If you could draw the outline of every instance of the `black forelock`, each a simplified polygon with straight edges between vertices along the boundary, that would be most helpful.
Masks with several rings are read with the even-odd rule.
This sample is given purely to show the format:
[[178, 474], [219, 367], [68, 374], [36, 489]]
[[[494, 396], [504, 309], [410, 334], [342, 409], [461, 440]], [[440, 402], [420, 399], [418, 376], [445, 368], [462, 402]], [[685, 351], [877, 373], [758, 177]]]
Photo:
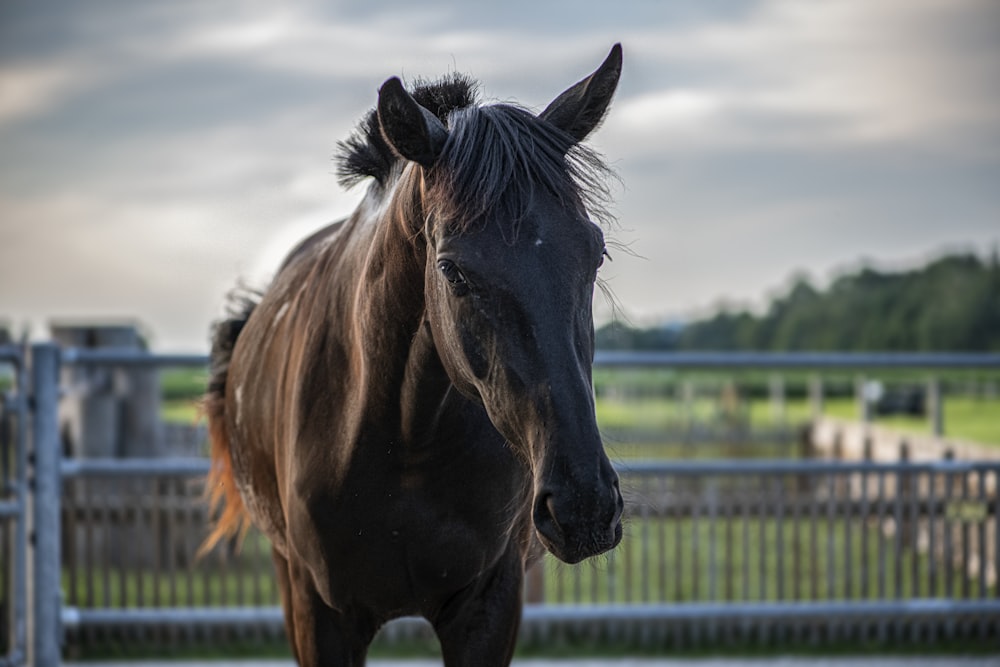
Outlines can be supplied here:
[[509, 242], [517, 238], [520, 223], [541, 189], [558, 199], [566, 210], [577, 209], [603, 223], [610, 223], [614, 218], [606, 208], [610, 198], [608, 180], [614, 176], [599, 154], [575, 141], [573, 137], [521, 107], [509, 103], [457, 110], [451, 114], [448, 140], [430, 182], [438, 210], [433, 212], [461, 231], [494, 220], [502, 225], [502, 232]]
[[[399, 158], [384, 139], [380, 130], [376, 111], [373, 107], [362, 119], [357, 128], [347, 140], [339, 142], [336, 155], [338, 179], [344, 187], [352, 187], [369, 176], [384, 185], [392, 171], [394, 165]], [[435, 81], [416, 80], [410, 92], [419, 104], [435, 114], [443, 123], [447, 123], [449, 115], [456, 110], [474, 106], [478, 99], [478, 83], [470, 77], [459, 73], [451, 73]]]
[[[606, 206], [610, 198], [608, 179], [614, 175], [597, 153], [578, 143], [568, 134], [518, 105], [504, 104], [478, 106], [477, 83], [469, 77], [455, 73], [433, 82], [416, 81], [411, 93], [419, 104], [435, 114], [448, 128], [449, 135], [431, 182], [437, 205], [436, 214], [462, 229], [486, 222], [487, 217], [504, 223], [504, 237], [516, 239], [519, 223], [540, 187], [560, 199], [567, 209], [582, 205], [588, 214], [600, 222], [609, 223], [614, 221]], [[376, 111], [372, 110], [366, 115], [350, 138], [338, 145], [338, 177], [343, 186], [351, 187], [369, 176], [386, 187], [399, 158], [382, 136]]]

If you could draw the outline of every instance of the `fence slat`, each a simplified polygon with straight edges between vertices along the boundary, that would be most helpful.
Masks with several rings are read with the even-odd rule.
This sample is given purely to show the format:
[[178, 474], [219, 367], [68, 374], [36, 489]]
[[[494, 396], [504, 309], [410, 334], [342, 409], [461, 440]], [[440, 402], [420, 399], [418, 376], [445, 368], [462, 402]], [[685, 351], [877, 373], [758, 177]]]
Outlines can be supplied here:
[[960, 527], [961, 539], [961, 568], [960, 572], [961, 598], [966, 599], [971, 597], [971, 584], [970, 569], [971, 551], [970, 526], [964, 515], [965, 511], [969, 506], [970, 494], [969, 474], [961, 476], [961, 502], [958, 519]]
[[877, 530], [876, 534], [878, 555], [877, 580], [877, 597], [883, 600], [886, 596], [886, 568], [885, 539], [884, 535], [886, 515], [886, 473], [880, 472], [877, 479]]
[[853, 594], [852, 586], [853, 582], [854, 557], [853, 548], [853, 529], [855, 509], [853, 500], [854, 492], [853, 484], [856, 475], [852, 473], [846, 477], [844, 486], [847, 505], [844, 511], [842, 520], [844, 543], [843, 568], [843, 585], [842, 589], [844, 599], [851, 599]]
[[734, 588], [733, 583], [735, 567], [734, 556], [734, 538], [733, 534], [734, 520], [732, 509], [732, 505], [723, 505], [722, 514], [722, 520], [724, 523], [724, 555], [723, 576], [724, 580], [724, 600], [731, 602], [734, 600]]
[[674, 579], [674, 598], [676, 602], [680, 602], [684, 601], [682, 590], [683, 574], [683, 520], [678, 508], [675, 514], [674, 520], [675, 532], [674, 542], [675, 552], [674, 557], [675, 563], [674, 570], [675, 574]]
[[820, 568], [818, 534], [818, 506], [819, 500], [814, 492], [810, 499], [810, 514], [809, 531], [810, 543], [809, 552], [810, 574], [810, 592], [811, 600], [815, 601], [819, 601], [819, 572]]
[[759, 601], [763, 602], [768, 599], [767, 592], [767, 534], [766, 525], [768, 512], [767, 481], [766, 477], [760, 477], [758, 491], [759, 495], [758, 512], [758, 543]]
[[945, 481], [944, 495], [945, 503], [945, 511], [942, 518], [944, 550], [943, 566], [944, 570], [945, 596], [952, 599], [955, 595], [954, 580], [953, 572], [954, 568], [953, 539], [953, 522], [947, 510], [953, 499], [953, 491], [954, 479], [952, 474], [945, 474]]
[[[903, 550], [905, 542], [909, 542], [908, 535], [912, 528], [907, 511], [906, 503], [909, 492], [909, 486], [911, 482], [911, 476], [908, 472], [900, 471], [896, 477], [894, 529], [894, 547], [896, 555], [894, 561], [895, 597], [902, 600], [904, 594], [902, 589], [905, 580], [904, 575]], [[905, 440], [900, 443], [899, 451], [900, 461], [909, 462], [909, 445]], [[896, 619], [895, 624], [895, 634], [896, 638], [902, 638], [907, 627], [904, 619]]]
[[918, 500], [920, 493], [921, 479], [918, 473], [910, 477], [909, 512], [911, 527], [909, 548], [911, 552], [910, 595], [914, 597], [920, 595], [919, 575], [921, 562], [927, 560], [921, 558], [920, 540], [921, 530], [921, 519]]
[[993, 487], [994, 491], [993, 504], [994, 528], [994, 596], [1000, 600], [1000, 469], [993, 471]]
[[[640, 578], [640, 598], [643, 603], [650, 603], [650, 583], [652, 579], [650, 565], [650, 503], [648, 500], [640, 503], [641, 533]], [[642, 479], [642, 499], [648, 499], [650, 494], [650, 480]]]
[[931, 597], [938, 595], [938, 578], [937, 573], [939, 560], [936, 539], [938, 524], [938, 500], [937, 495], [939, 476], [931, 472], [928, 476], [929, 482], [928, 487], [928, 499], [930, 508], [927, 519], [928, 527], [928, 588], [927, 595]]
[[825, 599], [835, 599], [836, 583], [836, 548], [835, 529], [836, 507], [836, 477], [832, 475], [827, 475], [827, 535], [826, 566], [827, 580]]
[[781, 601], [785, 600], [784, 580], [786, 575], [785, 558], [786, 547], [784, 536], [784, 508], [782, 483], [784, 482], [784, 477], [776, 476], [772, 479], [775, 498], [775, 515], [774, 520], [775, 524], [776, 558], [777, 562], [775, 582], [776, 586], [775, 599]]
[[[665, 603], [669, 601], [667, 567], [668, 569], [668, 554], [666, 536], [669, 516], [658, 516], [657, 524], [659, 564], [659, 584], [660, 592], [656, 602]], [[657, 497], [664, 497], [666, 489], [666, 479], [661, 477], [657, 482]]]
[[750, 598], [750, 559], [751, 555], [749, 537], [750, 530], [749, 521], [749, 514], [750, 504], [749, 497], [746, 497], [741, 505], [739, 510], [741, 515], [742, 537], [742, 600], [747, 602]]

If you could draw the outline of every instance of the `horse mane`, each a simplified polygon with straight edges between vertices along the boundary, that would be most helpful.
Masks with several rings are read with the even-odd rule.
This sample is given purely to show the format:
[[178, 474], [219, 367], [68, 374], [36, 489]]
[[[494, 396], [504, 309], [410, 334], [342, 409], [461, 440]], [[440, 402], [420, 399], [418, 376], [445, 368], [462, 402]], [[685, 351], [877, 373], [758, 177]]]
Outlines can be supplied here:
[[[476, 81], [456, 72], [435, 82], [418, 82], [411, 92], [417, 102], [435, 114], [448, 127], [449, 137], [428, 184], [435, 204], [430, 212], [462, 232], [491, 219], [511, 226], [503, 232], [509, 243], [516, 239], [520, 221], [531, 204], [535, 191], [544, 188], [568, 208], [580, 208], [601, 223], [610, 224], [614, 218], [608, 211], [610, 196], [608, 181], [615, 176], [601, 156], [552, 124], [539, 119], [529, 110], [512, 103], [479, 106]], [[367, 113], [349, 139], [338, 144], [338, 177], [346, 188], [371, 177], [382, 187], [387, 187], [400, 159], [381, 135], [376, 112]]]

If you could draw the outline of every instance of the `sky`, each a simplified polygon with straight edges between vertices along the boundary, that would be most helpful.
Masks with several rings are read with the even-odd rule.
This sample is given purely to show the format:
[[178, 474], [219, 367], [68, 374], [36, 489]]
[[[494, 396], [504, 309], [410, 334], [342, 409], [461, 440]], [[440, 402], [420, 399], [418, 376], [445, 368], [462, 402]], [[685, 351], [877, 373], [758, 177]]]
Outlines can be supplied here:
[[[239, 280], [263, 287], [286, 251], [311, 230], [353, 211], [365, 187], [344, 191], [335, 179], [334, 149], [375, 101], [378, 87], [390, 76], [431, 79], [455, 70], [476, 76], [487, 101], [517, 101], [536, 110], [597, 67], [615, 42], [624, 44], [624, 69], [618, 93], [606, 122], [590, 142], [616, 170], [614, 239], [632, 252], [616, 251], [601, 271], [617, 298], [621, 316], [639, 326], [700, 316], [725, 303], [759, 308], [794, 275], [806, 275], [819, 286], [859, 264], [902, 269], [954, 250], [989, 254], [1000, 242], [1000, 4], [991, 0], [917, 0], [594, 2], [293, 1], [70, 2], [5, 0], [0, 6], [0, 319], [41, 339], [49, 321], [139, 320], [158, 351], [204, 351], [210, 323], [222, 314], [224, 294]], [[611, 308], [598, 291], [595, 321], [609, 320]]]

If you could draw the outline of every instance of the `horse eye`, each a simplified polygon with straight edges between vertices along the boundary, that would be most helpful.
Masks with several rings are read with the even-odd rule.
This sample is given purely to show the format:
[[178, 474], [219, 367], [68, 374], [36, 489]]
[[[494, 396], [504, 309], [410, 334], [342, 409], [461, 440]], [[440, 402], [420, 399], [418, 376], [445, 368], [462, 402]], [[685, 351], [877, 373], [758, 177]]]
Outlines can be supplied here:
[[439, 260], [438, 267], [445, 278], [453, 287], [460, 287], [467, 283], [465, 276], [455, 263], [450, 260]]
[[603, 249], [597, 265], [599, 269], [605, 263], [605, 257], [609, 261], [613, 261], [613, 259], [609, 253], [606, 247]]

